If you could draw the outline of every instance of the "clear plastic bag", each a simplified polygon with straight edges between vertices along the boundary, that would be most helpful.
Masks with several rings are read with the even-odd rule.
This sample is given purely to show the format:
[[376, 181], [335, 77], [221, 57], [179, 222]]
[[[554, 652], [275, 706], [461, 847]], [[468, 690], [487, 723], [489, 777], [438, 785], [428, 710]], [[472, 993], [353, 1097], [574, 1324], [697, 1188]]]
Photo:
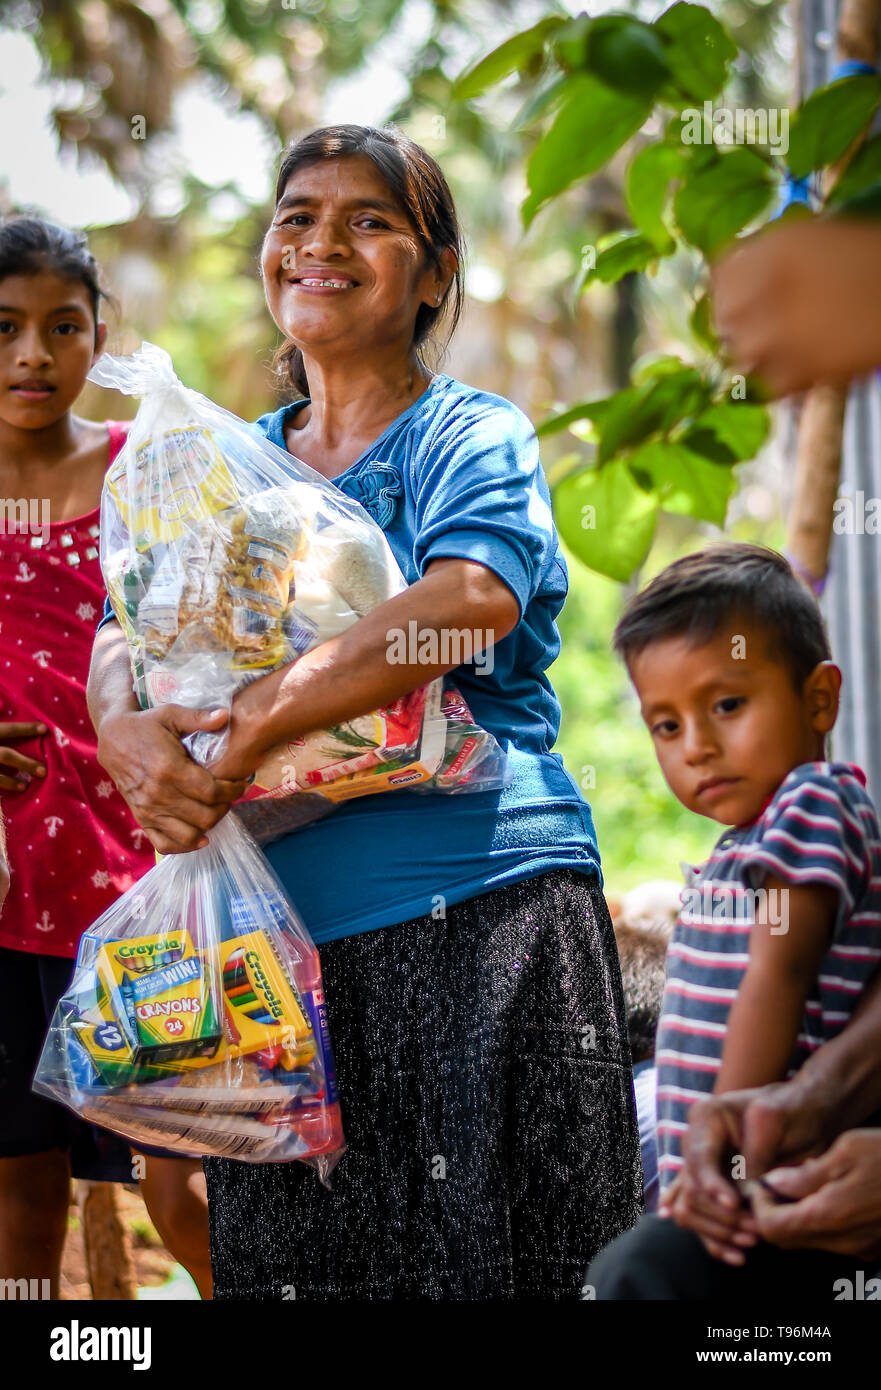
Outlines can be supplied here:
[[315, 1166], [324, 1181], [345, 1149], [327, 1025], [318, 952], [261, 851], [231, 813], [209, 832], [206, 849], [165, 857], [97, 920], [81, 941], [72, 982], [55, 1009], [36, 1073], [33, 1089], [131, 1140], [194, 1156], [217, 1155], [250, 1162], [300, 1160]]
[[[173, 702], [190, 707], [230, 707], [235, 691], [335, 636], [407, 586], [381, 530], [360, 504], [237, 418], [180, 383], [164, 350], [146, 342], [132, 358], [101, 358], [89, 375], [98, 384], [143, 397], [127, 442], [108, 472], [101, 501], [101, 563], [111, 603], [128, 639], [136, 692], [143, 708]], [[463, 728], [457, 716], [449, 728], [439, 679], [399, 699], [391, 706], [271, 748], [236, 810], [262, 844], [321, 816], [352, 797], [424, 784], [432, 790], [484, 789], [505, 782], [504, 755], [495, 739], [470, 721], [481, 746], [482, 780], [475, 780], [450, 753]], [[221, 756], [229, 734], [193, 734], [185, 741], [194, 758], [208, 767]]]
[[445, 681], [438, 713], [444, 736], [444, 751], [436, 771], [430, 779], [416, 787], [416, 791], [472, 792], [496, 789], [505, 784], [507, 772], [504, 755], [496, 739], [476, 723], [466, 701], [458, 689]]

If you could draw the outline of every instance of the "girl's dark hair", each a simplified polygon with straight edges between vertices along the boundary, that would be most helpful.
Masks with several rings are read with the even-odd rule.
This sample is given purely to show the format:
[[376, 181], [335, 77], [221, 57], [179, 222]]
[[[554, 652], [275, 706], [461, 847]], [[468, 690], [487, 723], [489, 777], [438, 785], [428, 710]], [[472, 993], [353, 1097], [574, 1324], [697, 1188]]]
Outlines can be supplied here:
[[[449, 309], [449, 329], [441, 352], [446, 348], [458, 323], [464, 299], [463, 259], [465, 247], [451, 191], [440, 168], [431, 155], [394, 126], [379, 128], [343, 123], [315, 130], [290, 144], [283, 157], [278, 176], [275, 199], [277, 206], [292, 175], [299, 169], [326, 160], [362, 155], [371, 159], [414, 226], [429, 262], [439, 267], [442, 250], [450, 248], [456, 253], [457, 267], [439, 307], [422, 303], [415, 318], [413, 345], [421, 362], [425, 360], [418, 349], [434, 339], [433, 329]], [[274, 363], [284, 378], [302, 395], [308, 394], [308, 384], [301, 350], [290, 341], [277, 352]]]
[[697, 645], [710, 640], [723, 624], [736, 617], [756, 622], [771, 640], [773, 654], [786, 666], [796, 690], [800, 691], [808, 675], [823, 661], [832, 657], [818, 604], [781, 554], [762, 545], [728, 542], [682, 557], [663, 570], [648, 586], [628, 603], [613, 636], [614, 649], [628, 663], [651, 643], [676, 636], [685, 636]]
[[16, 275], [34, 275], [48, 270], [63, 278], [83, 283], [89, 295], [97, 332], [100, 302], [110, 297], [100, 284], [98, 265], [90, 250], [85, 236], [35, 216], [20, 213], [0, 220], [0, 279]]

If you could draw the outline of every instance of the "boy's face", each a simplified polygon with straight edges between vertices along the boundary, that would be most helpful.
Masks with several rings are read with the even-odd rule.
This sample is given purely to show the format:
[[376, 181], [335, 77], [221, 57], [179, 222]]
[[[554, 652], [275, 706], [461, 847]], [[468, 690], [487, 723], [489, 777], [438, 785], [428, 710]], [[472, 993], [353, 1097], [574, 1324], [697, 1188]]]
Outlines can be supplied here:
[[688, 809], [729, 826], [753, 821], [788, 773], [801, 763], [824, 759], [824, 735], [833, 727], [837, 712], [841, 674], [831, 662], [821, 662], [808, 677], [801, 692], [796, 691], [788, 669], [771, 655], [767, 634], [760, 627], [735, 619], [705, 644], [696, 644], [679, 635], [650, 643], [628, 666], [664, 777], [674, 794]]

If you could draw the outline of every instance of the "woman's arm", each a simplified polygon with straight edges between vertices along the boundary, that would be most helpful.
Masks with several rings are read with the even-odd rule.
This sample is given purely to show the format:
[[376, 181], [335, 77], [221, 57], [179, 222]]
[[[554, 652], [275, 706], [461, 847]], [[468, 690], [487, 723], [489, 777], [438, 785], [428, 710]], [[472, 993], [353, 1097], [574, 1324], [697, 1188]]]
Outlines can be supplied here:
[[220, 731], [228, 718], [225, 710], [201, 711], [170, 704], [142, 712], [134, 696], [127, 642], [118, 622], [106, 623], [96, 635], [87, 689], [88, 709], [98, 736], [98, 760], [110, 775], [151, 842], [160, 853], [185, 852], [207, 844], [204, 832], [216, 824], [245, 789], [244, 780], [221, 780], [191, 759], [181, 740], [185, 734], [199, 730]]
[[[414, 621], [417, 633], [470, 631], [476, 651], [500, 641], [516, 626], [520, 616], [519, 603], [505, 583], [484, 565], [454, 557], [431, 561], [423, 577], [400, 594], [382, 604], [340, 634], [290, 664], [248, 685], [234, 698], [229, 747], [213, 771], [221, 778], [249, 777], [269, 750], [279, 743], [383, 707], [450, 670], [458, 662], [404, 663], [393, 660], [394, 644], [388, 634], [395, 629], [408, 633]], [[450, 652], [449, 645], [441, 640], [438, 650]]]
[[196, 765], [181, 744], [182, 735], [199, 729], [220, 730], [226, 718], [225, 712], [193, 711], [174, 704], [140, 712], [133, 693], [126, 640], [117, 623], [107, 623], [96, 637], [88, 688], [89, 711], [99, 736], [98, 755], [156, 848], [163, 853], [187, 851], [204, 843], [204, 834], [245, 790], [246, 781], [269, 749], [279, 742], [378, 709], [451, 669], [453, 664], [399, 663], [390, 659], [394, 648], [387, 634], [395, 627], [408, 634], [410, 621], [416, 623], [418, 632], [470, 631], [480, 647], [498, 642], [515, 627], [520, 615], [519, 604], [508, 586], [483, 564], [448, 557], [429, 563], [423, 578], [299, 660], [251, 683], [234, 698], [228, 750], [210, 772]]
[[[714, 1086], [714, 1094], [760, 1086], [784, 1079], [803, 1016], [804, 1005], [831, 939], [840, 899], [837, 890], [824, 884], [792, 884], [772, 875], [766, 875], [751, 932], [749, 963], [728, 1018], [721, 1068]], [[773, 924], [767, 911], [769, 901], [784, 905], [785, 910]]]

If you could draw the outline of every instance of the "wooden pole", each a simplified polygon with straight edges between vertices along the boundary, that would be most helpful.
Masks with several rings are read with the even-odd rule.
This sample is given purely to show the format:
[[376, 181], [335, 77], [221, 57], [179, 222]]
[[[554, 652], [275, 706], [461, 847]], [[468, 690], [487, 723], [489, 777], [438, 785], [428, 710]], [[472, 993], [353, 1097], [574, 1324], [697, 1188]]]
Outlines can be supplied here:
[[85, 1255], [92, 1295], [94, 1300], [136, 1301], [136, 1281], [129, 1234], [120, 1215], [117, 1188], [114, 1183], [77, 1180], [77, 1196], [80, 1207]]
[[[816, 387], [806, 396], [800, 419], [794, 493], [788, 522], [786, 549], [801, 577], [813, 588], [821, 584], [827, 574], [832, 532], [833, 508], [839, 487], [842, 445], [847, 392], [838, 388]], [[837, 31], [837, 52], [839, 60], [849, 59], [877, 65], [881, 43], [881, 0], [842, 0]], [[826, 171], [823, 183], [824, 196], [829, 193], [853, 149], [837, 165]], [[793, 8], [794, 22], [798, 24], [801, 9], [796, 2]]]

